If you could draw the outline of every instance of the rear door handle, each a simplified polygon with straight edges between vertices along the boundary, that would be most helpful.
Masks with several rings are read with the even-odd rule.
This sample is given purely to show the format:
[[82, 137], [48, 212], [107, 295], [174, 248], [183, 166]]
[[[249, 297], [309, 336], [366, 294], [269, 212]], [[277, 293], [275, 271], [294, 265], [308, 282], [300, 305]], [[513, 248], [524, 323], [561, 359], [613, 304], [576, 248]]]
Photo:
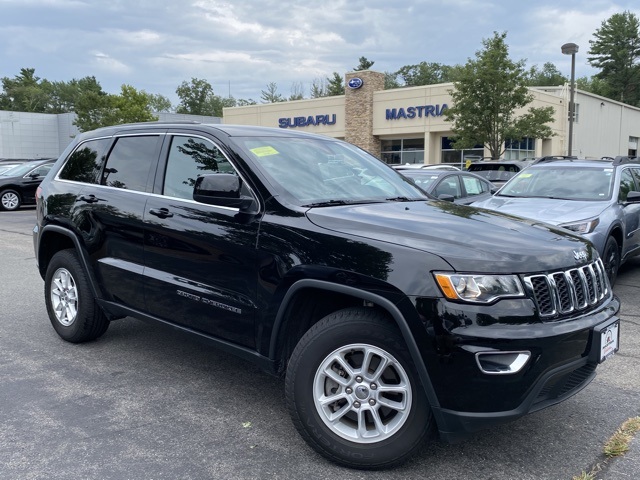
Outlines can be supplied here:
[[89, 195], [81, 195], [79, 198], [79, 200], [89, 203], [94, 203], [99, 201], [99, 200], [95, 195], [91, 194]]
[[162, 219], [172, 217], [173, 215], [167, 208], [163, 208], [155, 209], [157, 208], [153, 208], [149, 210], [149, 213]]

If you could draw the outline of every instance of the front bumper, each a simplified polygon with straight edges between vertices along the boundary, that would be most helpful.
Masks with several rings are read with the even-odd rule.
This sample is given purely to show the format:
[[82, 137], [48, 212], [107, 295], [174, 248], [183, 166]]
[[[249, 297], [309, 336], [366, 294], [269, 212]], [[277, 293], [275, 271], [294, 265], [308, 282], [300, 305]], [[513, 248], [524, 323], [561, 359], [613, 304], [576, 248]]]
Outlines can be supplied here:
[[[425, 310], [426, 304], [416, 303], [423, 319], [434, 318], [438, 320], [425, 322], [431, 345], [422, 349], [426, 368], [438, 402], [432, 407], [442, 439], [453, 441], [468, 433], [516, 419], [524, 415], [558, 403], [579, 392], [593, 380], [600, 357], [600, 333], [603, 327], [618, 322], [619, 302], [614, 295], [595, 310], [577, 317], [557, 321], [541, 322], [530, 321], [535, 317], [532, 306], [525, 301], [502, 302], [491, 307], [470, 307], [438, 301]], [[530, 352], [530, 357], [524, 366], [513, 374], [493, 375], [482, 372], [477, 359], [477, 352]], [[490, 324], [485, 321], [487, 317], [500, 320]], [[425, 316], [429, 308], [432, 316]], [[438, 312], [437, 317], [433, 317], [434, 310]]]

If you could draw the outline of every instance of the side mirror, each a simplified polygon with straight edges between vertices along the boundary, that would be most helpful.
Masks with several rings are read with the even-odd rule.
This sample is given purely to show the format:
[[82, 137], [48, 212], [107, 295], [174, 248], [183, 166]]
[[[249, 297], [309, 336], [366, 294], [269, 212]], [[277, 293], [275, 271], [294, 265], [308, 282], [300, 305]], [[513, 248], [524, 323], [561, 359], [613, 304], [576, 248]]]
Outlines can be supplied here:
[[455, 198], [453, 195], [447, 194], [439, 194], [437, 198], [441, 200], [450, 202], [454, 202]]
[[627, 195], [626, 202], [627, 203], [640, 203], [640, 192], [636, 191], [629, 191]]
[[203, 175], [197, 178], [194, 188], [193, 197], [194, 200], [206, 204], [237, 208], [242, 212], [247, 213], [255, 213], [251, 211], [256, 207], [256, 203], [253, 197], [249, 196], [244, 196], [241, 194], [242, 180], [238, 175], [221, 173], [219, 174], [213, 174]]

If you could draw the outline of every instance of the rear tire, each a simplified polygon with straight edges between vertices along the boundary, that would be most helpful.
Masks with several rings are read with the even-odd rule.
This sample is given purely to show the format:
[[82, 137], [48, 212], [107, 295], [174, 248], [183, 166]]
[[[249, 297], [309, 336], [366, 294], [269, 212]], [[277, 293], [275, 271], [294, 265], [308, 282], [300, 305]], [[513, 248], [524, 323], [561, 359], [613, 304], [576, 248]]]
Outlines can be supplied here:
[[294, 350], [287, 368], [285, 393], [288, 407], [294, 424], [307, 443], [318, 452], [332, 461], [351, 468], [370, 469], [388, 468], [404, 462], [417, 452], [432, 432], [433, 418], [429, 404], [403, 340], [396, 328], [380, 313], [370, 308], [349, 308], [329, 315], [313, 326], [302, 338]]
[[618, 243], [614, 237], [610, 236], [608, 238], [603, 251], [603, 261], [606, 274], [612, 287], [614, 286], [620, 265], [620, 252]]
[[22, 202], [19, 193], [14, 190], [8, 189], [0, 192], [0, 207], [4, 210], [11, 211], [16, 210], [20, 207]]
[[73, 250], [63, 250], [56, 253], [51, 260], [48, 266], [45, 277], [45, 298], [48, 315], [53, 327], [61, 338], [72, 343], [80, 343], [96, 339], [106, 332], [110, 323], [99, 306], [95, 302], [86, 274]]

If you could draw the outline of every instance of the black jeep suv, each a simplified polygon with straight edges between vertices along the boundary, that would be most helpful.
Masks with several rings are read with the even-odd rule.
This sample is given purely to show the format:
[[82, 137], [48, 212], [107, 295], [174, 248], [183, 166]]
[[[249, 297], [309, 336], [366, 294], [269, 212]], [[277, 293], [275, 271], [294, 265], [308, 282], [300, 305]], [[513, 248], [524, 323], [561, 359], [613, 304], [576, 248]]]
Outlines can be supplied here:
[[52, 327], [65, 341], [82, 342], [99, 338], [114, 320], [128, 316], [184, 330], [255, 363], [275, 375], [285, 375], [286, 400], [295, 426], [312, 447], [335, 462], [355, 468], [383, 468], [403, 462], [434, 434], [451, 441], [465, 434], [555, 404], [582, 389], [594, 378], [596, 366], [618, 349], [619, 302], [613, 294], [596, 250], [587, 240], [548, 225], [433, 199], [385, 164], [350, 144], [322, 136], [249, 126], [150, 123], [111, 127], [82, 134], [67, 148], [39, 188], [34, 243], [39, 270], [45, 282], [45, 300]]

